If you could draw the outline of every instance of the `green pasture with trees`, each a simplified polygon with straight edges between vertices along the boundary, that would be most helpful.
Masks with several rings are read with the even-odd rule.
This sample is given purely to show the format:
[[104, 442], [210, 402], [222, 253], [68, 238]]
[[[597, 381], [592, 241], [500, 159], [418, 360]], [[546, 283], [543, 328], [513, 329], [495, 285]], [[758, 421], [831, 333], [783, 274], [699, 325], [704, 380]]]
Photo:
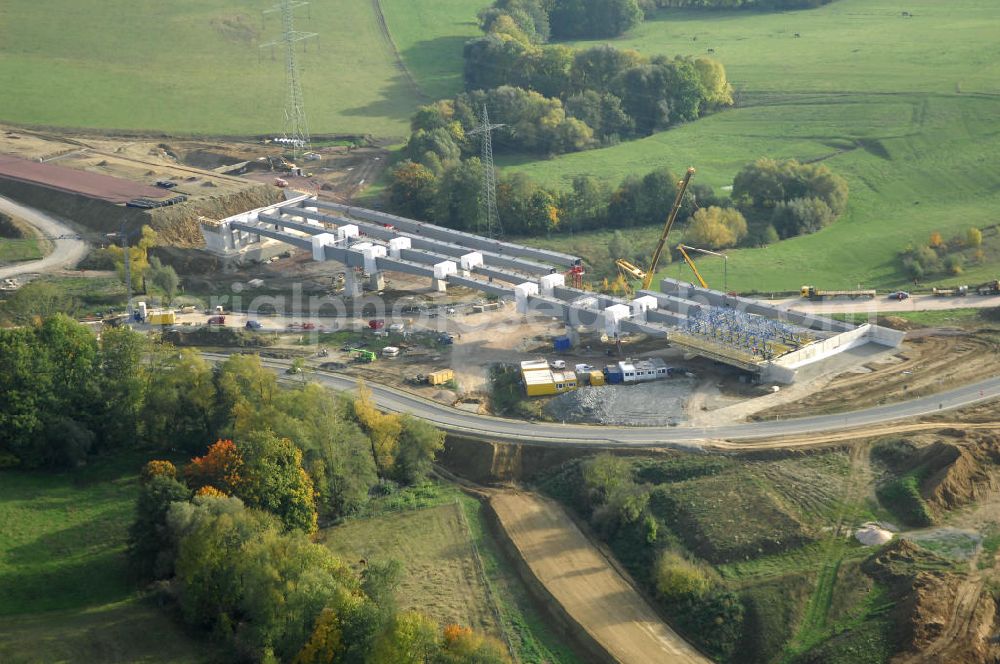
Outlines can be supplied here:
[[[972, 247], [964, 247], [960, 274], [949, 274], [949, 267], [924, 273], [935, 284], [975, 284], [995, 277], [1000, 255], [990, 234], [1000, 193], [996, 170], [998, 101], [1000, 49], [989, 27], [997, 18], [997, 6], [983, 0], [961, 0], [955, 3], [918, 2], [903, 10], [886, 0], [840, 0], [819, 8], [781, 13], [718, 9], [668, 8], [654, 10], [645, 21], [611, 43], [617, 49], [635, 49], [647, 56], [707, 56], [722, 62], [735, 91], [736, 107], [637, 140], [544, 160], [518, 153], [497, 157], [505, 173], [523, 173], [539, 186], [555, 191], [569, 191], [578, 176], [591, 176], [613, 188], [627, 176], [666, 167], [677, 174], [690, 164], [699, 170], [693, 182], [707, 184], [720, 194], [744, 166], [763, 157], [822, 163], [847, 181], [851, 199], [843, 216], [819, 232], [770, 245], [765, 249], [745, 249], [730, 252], [729, 285], [745, 291], [788, 291], [808, 282], [835, 288], [862, 285], [892, 288], [909, 283], [914, 272], [901, 254], [928, 244], [935, 231], [948, 240], [974, 227], [984, 232], [981, 258]], [[569, 237], [559, 232], [536, 242], [591, 257], [600, 275], [611, 231]], [[710, 285], [722, 283], [722, 261], [699, 259]], [[645, 234], [628, 230], [639, 246], [652, 247], [660, 228], [651, 225]], [[581, 50], [606, 43], [602, 40], [558, 43]], [[688, 279], [687, 268], [674, 264], [663, 272]], [[460, 54], [453, 51], [454, 67], [461, 68]], [[430, 5], [418, 4], [415, 11], [432, 12]]]
[[[442, 664], [509, 662], [509, 647], [463, 624], [438, 624], [407, 596], [407, 611], [396, 604], [405, 569], [389, 556], [375, 556], [359, 570], [314, 541], [320, 528], [391, 505], [407, 510], [410, 499], [439, 491], [427, 481], [434, 457], [443, 446], [444, 434], [423, 420], [378, 412], [365, 388], [352, 395], [332, 393], [311, 382], [285, 386], [252, 355], [235, 355], [214, 367], [200, 357], [125, 328], [103, 329], [100, 338], [62, 314], [16, 328], [0, 329], [0, 517], [9, 527], [0, 549], [0, 615], [11, 616], [0, 628], [3, 661], [49, 661], [64, 656], [80, 659], [102, 650], [129, 661], [195, 662], [220, 658], [267, 662], [430, 662]], [[477, 516], [475, 529], [464, 525], [464, 537], [478, 539], [489, 564], [480, 580], [463, 582], [480, 598], [490, 594], [479, 584], [502, 583], [504, 590], [498, 606], [472, 607], [483, 615], [497, 609], [517, 631], [514, 648], [523, 653], [546, 651], [552, 638], [543, 626], [526, 623], [524, 589], [512, 588], [510, 575], [496, 572], [495, 546], [485, 540]], [[93, 616], [179, 636], [159, 653], [154, 642], [141, 637], [122, 644], [118, 628], [102, 629]], [[33, 655], [29, 643], [48, 626], [60, 635], [57, 643], [44, 642]], [[197, 642], [211, 639], [211, 648], [198, 650]]]

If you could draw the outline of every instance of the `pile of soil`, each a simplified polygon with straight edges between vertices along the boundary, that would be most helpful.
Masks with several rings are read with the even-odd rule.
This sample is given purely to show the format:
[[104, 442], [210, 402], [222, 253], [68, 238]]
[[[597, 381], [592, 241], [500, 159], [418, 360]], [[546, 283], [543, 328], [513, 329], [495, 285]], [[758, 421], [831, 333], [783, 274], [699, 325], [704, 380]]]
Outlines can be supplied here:
[[[916, 662], [925, 654], [933, 661], [948, 661], [982, 664], [994, 663], [1000, 651], [997, 644], [990, 642], [997, 616], [997, 605], [991, 595], [983, 592], [979, 586], [952, 572], [947, 561], [905, 539], [898, 539], [866, 559], [862, 566], [863, 572], [889, 586], [889, 595], [896, 603], [890, 615], [894, 625], [893, 634], [897, 652], [917, 655]], [[900, 658], [909, 663], [910, 658]]]
[[945, 511], [977, 501], [996, 488], [991, 467], [1000, 456], [1000, 442], [995, 435], [984, 435], [958, 444], [939, 440], [921, 451], [919, 463], [927, 469], [928, 474], [921, 486], [921, 494], [927, 503], [938, 510]]

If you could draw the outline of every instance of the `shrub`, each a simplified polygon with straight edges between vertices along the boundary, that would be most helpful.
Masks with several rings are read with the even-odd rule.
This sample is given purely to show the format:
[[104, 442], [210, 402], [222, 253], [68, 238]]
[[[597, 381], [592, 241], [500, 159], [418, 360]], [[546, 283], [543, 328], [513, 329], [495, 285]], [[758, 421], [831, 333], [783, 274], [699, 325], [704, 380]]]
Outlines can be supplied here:
[[881, 504], [895, 514], [904, 524], [917, 527], [925, 527], [933, 525], [933, 518], [926, 503], [920, 494], [920, 472], [914, 471], [879, 487], [875, 492]]
[[655, 585], [659, 593], [666, 599], [672, 601], [690, 597], [697, 598], [703, 596], [710, 586], [709, 579], [703, 570], [677, 553], [669, 550], [664, 550], [657, 560], [654, 572]]

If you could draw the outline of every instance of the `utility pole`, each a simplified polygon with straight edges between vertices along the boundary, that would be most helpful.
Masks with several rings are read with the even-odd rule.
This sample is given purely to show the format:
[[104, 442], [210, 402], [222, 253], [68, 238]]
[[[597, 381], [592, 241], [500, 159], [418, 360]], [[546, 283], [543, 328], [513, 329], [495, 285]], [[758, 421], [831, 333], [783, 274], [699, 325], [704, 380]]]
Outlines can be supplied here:
[[310, 140], [304, 107], [299, 68], [295, 50], [295, 43], [318, 37], [317, 33], [297, 31], [294, 26], [294, 15], [295, 9], [308, 5], [308, 2], [297, 0], [280, 0], [282, 2], [263, 12], [266, 14], [280, 12], [282, 22], [283, 32], [280, 38], [261, 45], [260, 48], [273, 48], [280, 45], [285, 48], [285, 64], [288, 89], [285, 111], [285, 138], [289, 139], [293, 156], [297, 160], [309, 148]]
[[123, 222], [119, 233], [123, 248], [125, 285], [126, 285], [127, 297], [126, 309], [127, 311], [127, 321], [130, 325], [133, 319], [132, 296], [130, 266], [130, 249], [125, 229], [125, 225]]
[[492, 131], [505, 126], [504, 124], [496, 124], [490, 123], [487, 107], [483, 104], [481, 111], [481, 122], [477, 128], [469, 132], [469, 135], [481, 135], [481, 160], [483, 169], [482, 188], [480, 200], [480, 208], [479, 227], [480, 233], [490, 238], [498, 237], [503, 235], [497, 208], [496, 193], [496, 180], [492, 144]]

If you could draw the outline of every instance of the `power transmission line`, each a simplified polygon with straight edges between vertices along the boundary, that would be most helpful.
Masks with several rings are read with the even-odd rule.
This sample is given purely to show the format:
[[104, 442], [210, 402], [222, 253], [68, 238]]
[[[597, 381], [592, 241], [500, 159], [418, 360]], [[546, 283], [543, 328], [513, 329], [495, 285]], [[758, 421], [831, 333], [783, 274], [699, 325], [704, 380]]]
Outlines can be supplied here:
[[282, 36], [278, 39], [261, 45], [260, 48], [273, 48], [280, 45], [284, 47], [285, 51], [286, 81], [288, 85], [288, 94], [285, 110], [285, 128], [284, 135], [291, 147], [293, 156], [297, 159], [309, 148], [310, 140], [304, 105], [299, 69], [296, 57], [295, 43], [318, 37], [317, 33], [297, 31], [294, 26], [294, 13], [296, 9], [308, 5], [308, 2], [296, 0], [284, 0], [264, 12], [266, 14], [280, 12], [283, 30]]
[[481, 135], [481, 160], [483, 169], [482, 190], [480, 198], [479, 233], [491, 238], [498, 237], [503, 235], [498, 213], [496, 197], [496, 180], [492, 144], [492, 131], [506, 126], [502, 124], [494, 124], [490, 122], [486, 105], [481, 107], [481, 123], [477, 128], [469, 132], [469, 135]]

